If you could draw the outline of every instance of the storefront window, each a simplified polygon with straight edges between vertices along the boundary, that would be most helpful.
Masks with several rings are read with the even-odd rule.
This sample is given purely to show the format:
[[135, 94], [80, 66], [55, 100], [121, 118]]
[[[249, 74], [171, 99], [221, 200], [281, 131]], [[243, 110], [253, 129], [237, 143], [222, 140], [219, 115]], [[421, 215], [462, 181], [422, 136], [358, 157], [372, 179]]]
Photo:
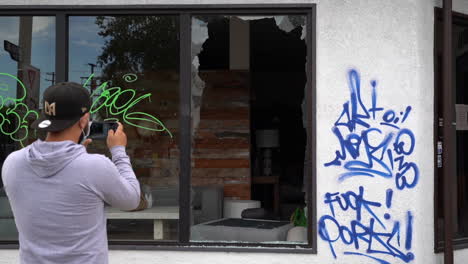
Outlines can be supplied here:
[[[313, 138], [314, 134], [314, 44], [312, 23], [314, 14], [313, 5], [247, 9], [228, 6], [229, 15], [224, 15], [215, 7], [204, 8], [192, 7], [183, 10], [134, 7], [127, 10], [109, 9], [101, 13], [99, 9], [41, 9], [40, 14], [49, 16], [14, 16], [0, 17], [0, 38], [4, 45], [0, 52], [0, 161], [4, 161], [11, 152], [24, 147], [45, 134], [28, 128], [41, 112], [41, 95], [46, 88], [58, 82], [69, 81], [78, 83], [90, 91], [92, 103], [90, 114], [93, 122], [122, 122], [128, 140], [127, 151], [142, 191], [141, 204], [133, 211], [122, 211], [105, 204], [108, 238], [111, 245], [134, 247], [140, 245], [180, 245], [193, 247], [218, 246], [223, 245], [256, 248], [273, 247], [302, 252], [315, 250], [315, 211]], [[18, 245], [18, 234], [6, 194], [0, 184], [0, 243]], [[110, 156], [104, 137], [94, 139], [87, 148], [88, 152]]]
[[[0, 50], [0, 158], [1, 165], [10, 153], [27, 145], [36, 138], [36, 133], [28, 128], [28, 124], [37, 118], [40, 110], [38, 108], [42, 92], [53, 82], [55, 74], [55, 17], [23, 16], [10, 16], [8, 17], [0, 17], [0, 41], [3, 46]], [[0, 178], [0, 240], [17, 240], [17, 232], [10, 206]]]
[[466, 152], [468, 145], [468, 122], [464, 117], [468, 111], [468, 94], [466, 88], [468, 85], [468, 20], [465, 16], [453, 15], [453, 61], [452, 74], [453, 90], [455, 94], [453, 108], [456, 114], [456, 124], [453, 134], [455, 141], [454, 149], [442, 145], [445, 137], [443, 133], [443, 103], [442, 99], [445, 92], [442, 88], [442, 57], [443, 25], [441, 19], [436, 19], [435, 24], [435, 85], [436, 101], [435, 101], [438, 120], [436, 134], [437, 138], [436, 149], [436, 179], [435, 190], [436, 196], [435, 221], [436, 235], [435, 240], [437, 249], [442, 248], [442, 244], [444, 236], [444, 225], [445, 221], [444, 210], [444, 185], [449, 175], [444, 175], [442, 155], [444, 150], [454, 155], [454, 183], [450, 184], [451, 188], [453, 220], [452, 224], [454, 243], [463, 247], [468, 247], [468, 168], [466, 162], [467, 157]]
[[307, 122], [305, 110], [306, 65], [305, 16], [280, 15], [274, 16], [198, 16], [192, 18], [192, 174], [191, 184], [193, 190], [191, 240], [196, 242], [277, 243], [307, 243], [307, 221], [305, 217], [305, 176], [304, 172]]
[[[128, 140], [127, 151], [131, 159], [132, 165], [142, 188], [145, 198], [138, 210], [133, 212], [123, 212], [107, 206], [108, 230], [109, 240], [176, 240], [178, 236], [178, 227], [179, 209], [178, 205], [179, 165], [178, 130], [179, 92], [179, 63], [178, 18], [173, 16], [118, 16], [76, 17], [69, 17], [69, 80], [80, 83], [91, 91], [93, 102], [91, 112], [93, 121], [119, 121], [124, 125]], [[89, 152], [109, 155], [105, 141], [97, 139], [87, 148]]]

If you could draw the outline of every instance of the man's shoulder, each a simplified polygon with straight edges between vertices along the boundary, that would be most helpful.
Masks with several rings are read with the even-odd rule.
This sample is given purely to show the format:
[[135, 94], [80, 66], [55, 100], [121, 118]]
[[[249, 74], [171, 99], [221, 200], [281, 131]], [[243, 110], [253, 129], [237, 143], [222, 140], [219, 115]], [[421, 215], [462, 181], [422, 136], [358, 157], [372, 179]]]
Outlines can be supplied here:
[[16, 150], [10, 153], [6, 158], [4, 162], [4, 163], [11, 162], [13, 160], [15, 160], [25, 158], [25, 153], [29, 148], [29, 146], [22, 148], [18, 150]]
[[22, 167], [26, 160], [26, 152], [28, 147], [26, 147], [12, 152], [7, 156], [0, 168], [2, 172], [1, 176], [0, 176], [3, 180], [4, 179], [6, 174], [12, 172], [16, 171], [18, 167]]

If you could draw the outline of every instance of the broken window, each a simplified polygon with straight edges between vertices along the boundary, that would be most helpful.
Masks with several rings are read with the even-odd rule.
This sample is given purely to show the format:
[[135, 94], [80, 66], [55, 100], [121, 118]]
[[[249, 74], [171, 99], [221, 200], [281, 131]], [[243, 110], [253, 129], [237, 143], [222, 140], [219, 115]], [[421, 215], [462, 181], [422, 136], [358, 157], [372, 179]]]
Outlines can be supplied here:
[[453, 227], [453, 240], [455, 244], [461, 247], [467, 247], [468, 229], [468, 169], [466, 161], [467, 157], [466, 150], [468, 147], [468, 123], [466, 118], [462, 118], [468, 113], [468, 93], [466, 88], [468, 85], [468, 20], [464, 16], [454, 15], [453, 18], [453, 79], [452, 79], [455, 96], [453, 107], [456, 113], [456, 125], [453, 134], [455, 141], [454, 149], [441, 145], [444, 139], [442, 113], [443, 95], [446, 91], [442, 90], [442, 43], [443, 39], [442, 22], [441, 16], [437, 17], [435, 24], [435, 97], [436, 111], [439, 121], [436, 132], [437, 142], [436, 163], [435, 201], [435, 234], [436, 250], [443, 249], [444, 227], [444, 203], [443, 199], [444, 195], [444, 173], [442, 165], [442, 154], [444, 150], [454, 154], [455, 160], [455, 178], [451, 194], [452, 195]]
[[223, 241], [257, 243], [308, 243], [306, 221], [291, 222], [292, 217], [304, 216], [305, 201], [304, 188], [306, 178], [304, 172], [307, 122], [305, 97], [306, 77], [306, 67], [305, 16], [197, 16], [192, 18], [192, 181], [195, 195], [192, 200], [193, 224], [191, 228], [191, 241]]
[[[307, 219], [306, 207], [314, 218], [315, 205], [304, 201], [314, 199], [313, 187], [312, 176], [312, 120], [314, 79], [313, 24], [315, 4], [248, 7], [227, 6], [230, 15], [200, 15], [205, 13], [220, 14], [215, 6], [207, 8], [189, 7], [164, 9], [142, 6], [117, 11], [93, 9], [89, 14], [80, 9], [46, 10], [57, 17], [33, 17], [32, 32], [32, 65], [40, 69], [40, 79], [29, 80], [28, 85], [40, 81], [39, 93], [58, 80], [78, 82], [90, 91], [93, 103], [91, 111], [93, 121], [119, 121], [124, 123], [128, 141], [127, 150], [135, 173], [142, 187], [142, 202], [135, 212], [125, 212], [106, 207], [108, 239], [111, 245], [135, 247], [141, 245], [190, 246], [230, 244], [225, 250], [235, 250], [231, 245], [262, 250], [262, 246], [306, 252], [315, 251], [314, 236], [314, 219]], [[8, 11], [8, 17], [0, 17], [0, 31], [5, 40], [11, 42], [0, 57], [2, 72], [22, 78], [20, 68], [14, 60], [16, 39], [27, 36], [18, 30], [19, 17]], [[17, 235], [7, 198], [0, 187], [0, 242], [17, 245]], [[13, 99], [21, 98], [11, 80], [0, 80], [0, 93]], [[3, 159], [21, 145], [7, 134], [1, 143]], [[96, 138], [86, 150], [109, 156], [104, 140]], [[29, 131], [30, 138], [24, 145], [43, 135]], [[4, 130], [13, 129], [14, 123], [3, 122]], [[34, 120], [25, 120], [24, 127]], [[6, 91], [7, 84], [14, 88]], [[14, 51], [9, 56], [6, 49]], [[40, 106], [33, 110], [40, 112]]]

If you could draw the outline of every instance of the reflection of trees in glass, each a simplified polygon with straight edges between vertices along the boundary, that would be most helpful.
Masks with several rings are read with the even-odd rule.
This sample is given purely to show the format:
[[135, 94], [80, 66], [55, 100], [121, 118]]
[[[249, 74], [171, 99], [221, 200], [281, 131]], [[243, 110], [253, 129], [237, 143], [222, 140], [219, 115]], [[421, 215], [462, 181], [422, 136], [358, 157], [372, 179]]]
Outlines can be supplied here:
[[294, 27], [303, 26], [305, 26], [306, 22], [306, 17], [303, 15], [290, 15], [288, 16], [287, 16], [289, 20]]
[[[99, 78], [102, 85], [99, 90], [97, 83], [89, 83], [93, 91], [97, 88], [93, 100], [99, 100], [95, 106], [97, 113], [93, 118], [100, 119], [117, 119], [128, 124], [138, 127], [143, 127], [155, 131], [166, 131], [163, 121], [164, 117], [160, 112], [156, 100], [161, 100], [161, 93], [164, 89], [156, 84], [164, 82], [165, 76], [163, 72], [178, 72], [178, 52], [179, 48], [178, 33], [178, 21], [176, 16], [121, 16], [111, 17], [97, 16], [95, 22], [99, 28], [98, 35], [105, 40], [101, 53], [97, 58], [97, 63], [102, 69], [102, 73]], [[152, 98], [152, 95], [157, 90], [159, 97]], [[96, 106], [105, 103], [106, 107], [100, 108]], [[129, 79], [128, 74], [136, 77]], [[168, 135], [173, 136], [168, 130]], [[177, 93], [177, 89], [172, 92]]]
[[100, 29], [98, 35], [106, 39], [102, 50], [102, 54], [98, 56], [98, 63], [102, 68], [104, 79], [108, 80], [121, 79], [116, 77], [120, 77], [126, 73], [141, 73], [151, 71], [166, 69], [176, 69], [178, 66], [178, 50], [179, 46], [177, 38], [178, 27], [177, 20], [171, 16], [123, 16], [111, 17], [97, 16], [96, 23]]

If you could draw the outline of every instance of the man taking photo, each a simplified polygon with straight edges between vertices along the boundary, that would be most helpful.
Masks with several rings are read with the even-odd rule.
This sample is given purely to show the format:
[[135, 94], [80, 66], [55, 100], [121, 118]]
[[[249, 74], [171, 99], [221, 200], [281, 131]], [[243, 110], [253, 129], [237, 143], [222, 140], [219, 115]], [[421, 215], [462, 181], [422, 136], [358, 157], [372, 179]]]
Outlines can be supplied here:
[[92, 141], [85, 138], [89, 133], [89, 125], [91, 101], [89, 92], [77, 83], [66, 82], [54, 85], [46, 89], [43, 98], [44, 103], [42, 116], [32, 124], [33, 128], [48, 132], [45, 141], [39, 140], [24, 148], [10, 154], [5, 161], [1, 172], [5, 189], [11, 205], [19, 235], [20, 251], [20, 263], [25, 264], [55, 263], [60, 264], [108, 264], [108, 249], [104, 203], [123, 210], [131, 210], [136, 208], [140, 201], [140, 188], [125, 150], [127, 139], [120, 122], [116, 131], [110, 130], [107, 137], [107, 145], [112, 156], [112, 161], [103, 155], [87, 153], [85, 146]]

